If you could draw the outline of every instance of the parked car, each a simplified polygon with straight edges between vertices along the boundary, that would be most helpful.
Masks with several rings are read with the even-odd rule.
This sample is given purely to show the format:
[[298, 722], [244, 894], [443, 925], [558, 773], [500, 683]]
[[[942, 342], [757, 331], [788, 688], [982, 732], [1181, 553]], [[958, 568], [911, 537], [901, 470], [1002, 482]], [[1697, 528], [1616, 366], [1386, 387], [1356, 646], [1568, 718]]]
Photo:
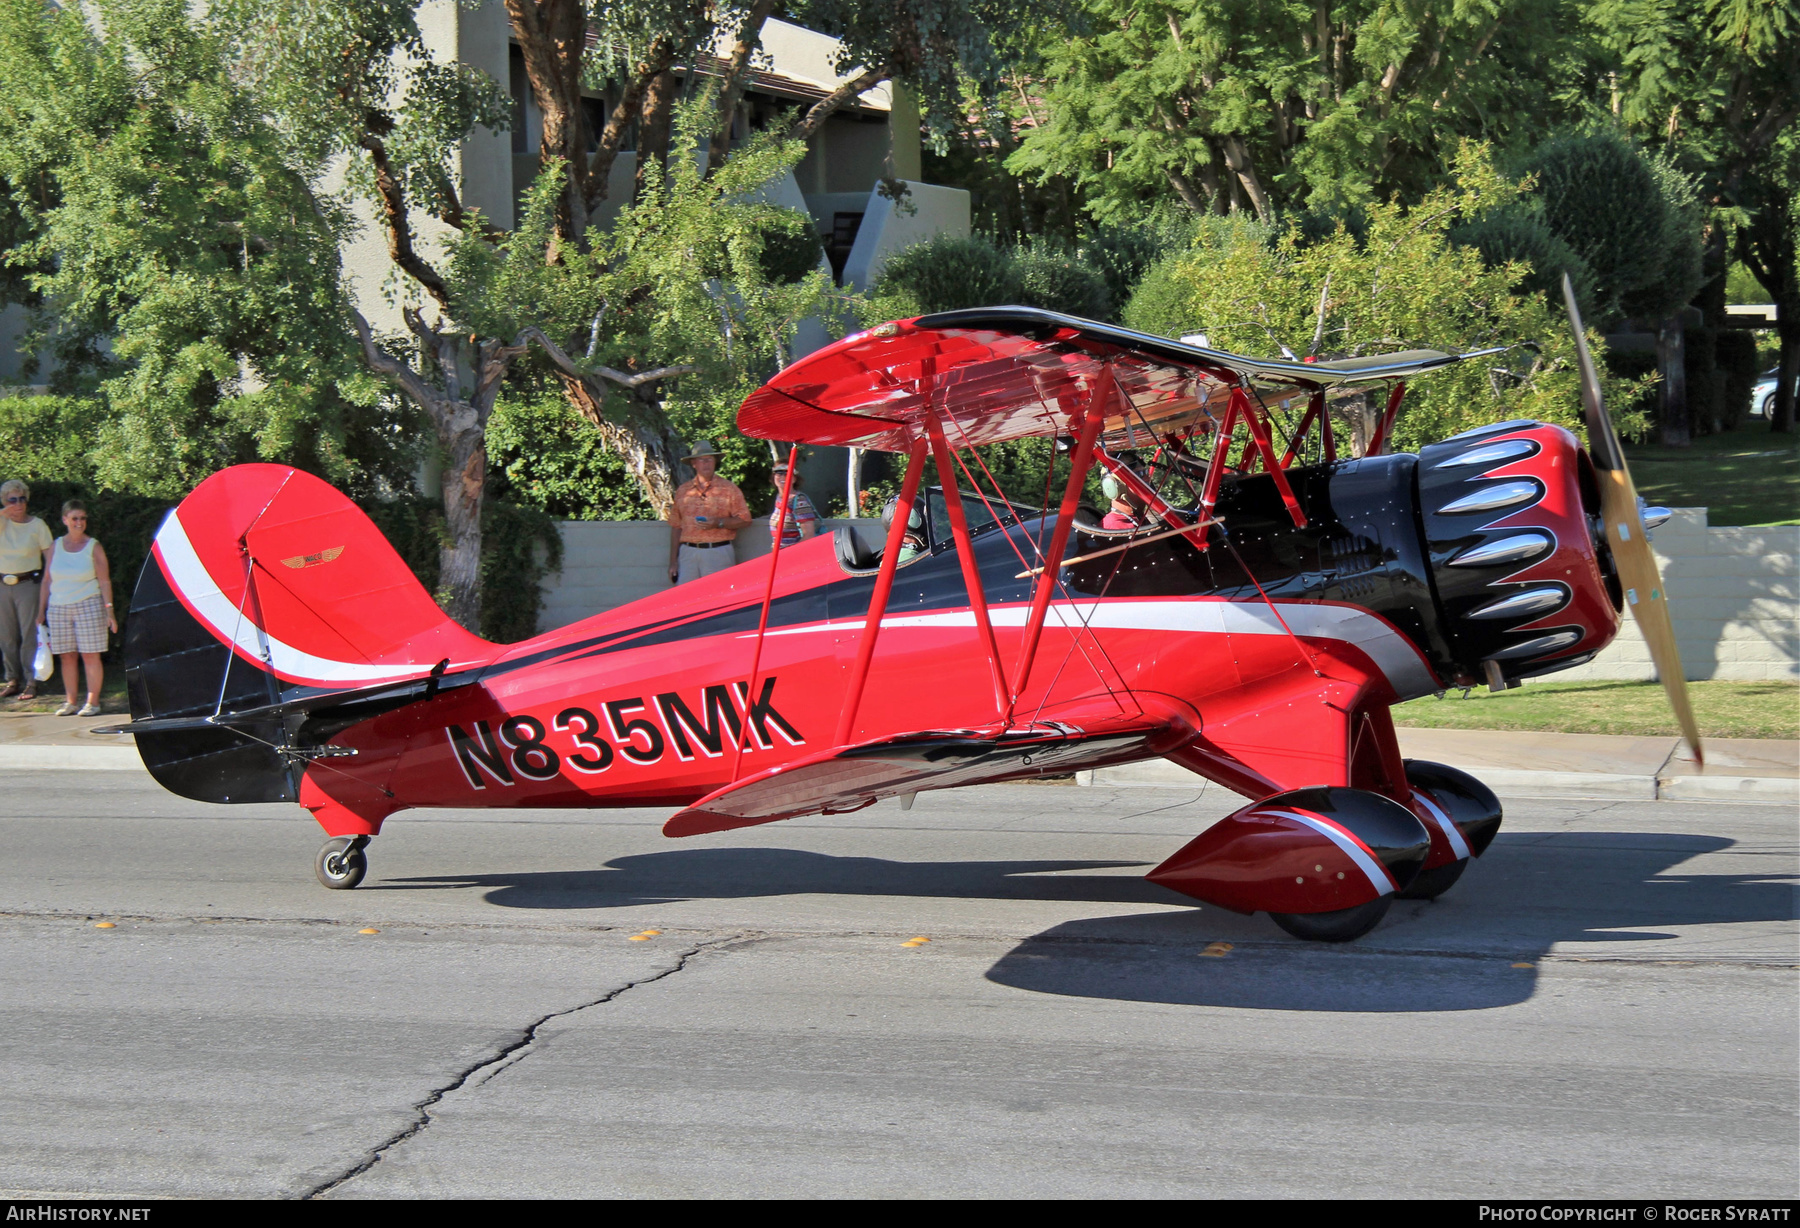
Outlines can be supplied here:
[[1751, 401], [1751, 409], [1752, 415], [1772, 420], [1775, 411], [1779, 372], [1779, 367], [1774, 367], [1762, 374], [1754, 386]]

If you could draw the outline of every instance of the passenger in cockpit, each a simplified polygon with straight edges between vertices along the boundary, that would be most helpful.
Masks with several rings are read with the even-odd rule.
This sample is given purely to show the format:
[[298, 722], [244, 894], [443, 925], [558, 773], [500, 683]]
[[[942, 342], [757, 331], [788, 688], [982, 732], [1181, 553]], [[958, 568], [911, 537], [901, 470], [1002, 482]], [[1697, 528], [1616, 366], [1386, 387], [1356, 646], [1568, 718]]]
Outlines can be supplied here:
[[1145, 502], [1109, 473], [1102, 480], [1102, 490], [1111, 500], [1110, 508], [1104, 517], [1101, 526], [1104, 530], [1117, 531], [1128, 530], [1145, 527]]

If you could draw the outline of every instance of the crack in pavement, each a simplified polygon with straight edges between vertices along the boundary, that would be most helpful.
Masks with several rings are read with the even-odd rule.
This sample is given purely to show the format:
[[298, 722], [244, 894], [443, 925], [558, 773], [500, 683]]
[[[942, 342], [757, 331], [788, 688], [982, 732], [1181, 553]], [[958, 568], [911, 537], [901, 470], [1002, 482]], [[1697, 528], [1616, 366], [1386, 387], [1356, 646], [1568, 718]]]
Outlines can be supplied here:
[[374, 1168], [390, 1150], [421, 1134], [434, 1121], [430, 1109], [449, 1095], [468, 1086], [481, 1086], [503, 1070], [521, 1061], [536, 1042], [539, 1030], [550, 1021], [612, 1002], [630, 990], [669, 978], [686, 968], [690, 960], [706, 949], [737, 940], [741, 935], [699, 942], [681, 952], [673, 965], [655, 974], [625, 983], [592, 1000], [542, 1015], [522, 1030], [518, 1038], [495, 1053], [468, 1066], [446, 1084], [435, 1089], [411, 1107], [416, 1116], [413, 1122], [366, 1152], [358, 1163], [298, 1195], [300, 1201], [318, 1199]]

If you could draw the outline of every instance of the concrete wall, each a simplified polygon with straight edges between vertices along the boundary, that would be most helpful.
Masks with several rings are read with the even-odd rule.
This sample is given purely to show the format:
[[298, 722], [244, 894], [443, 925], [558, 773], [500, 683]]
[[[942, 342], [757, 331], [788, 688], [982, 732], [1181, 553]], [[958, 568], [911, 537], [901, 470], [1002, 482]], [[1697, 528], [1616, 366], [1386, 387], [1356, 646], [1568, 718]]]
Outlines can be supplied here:
[[[562, 572], [546, 582], [544, 606], [539, 621], [540, 632], [563, 626], [666, 589], [669, 529], [665, 522], [590, 521], [561, 523], [564, 557]], [[766, 518], [758, 520], [738, 534], [737, 557], [740, 562], [770, 553], [770, 534]], [[879, 520], [827, 520], [820, 532], [829, 533], [841, 524], [852, 524], [872, 544], [882, 533]]]
[[879, 187], [870, 190], [866, 199], [864, 217], [844, 269], [844, 284], [862, 292], [869, 289], [888, 258], [900, 251], [945, 232], [966, 237], [971, 231], [971, 195], [965, 190], [907, 181], [908, 195], [897, 203], [880, 195]]
[[[1708, 528], [1704, 509], [1682, 509], [1654, 534], [1654, 544], [1668, 592], [1684, 666], [1690, 680], [1800, 681], [1800, 528]], [[563, 572], [548, 581], [540, 631], [561, 626], [667, 588], [668, 528], [663, 522], [566, 522], [561, 526], [565, 552]], [[1547, 681], [1606, 680], [1651, 680], [1654, 676], [1646, 646], [1629, 618], [1616, 641], [1589, 665], [1548, 676]], [[739, 561], [768, 553], [769, 535], [765, 519], [740, 532]], [[880, 537], [879, 521], [854, 521], [871, 543]], [[827, 531], [844, 521], [826, 521]]]
[[[1652, 544], [1664, 581], [1685, 673], [1690, 680], [1800, 681], [1800, 527], [1708, 527], [1706, 508], [1676, 510], [1672, 519], [1652, 533]], [[1629, 616], [1615, 641], [1590, 664], [1548, 676], [1547, 681], [1594, 679], [1650, 680], [1655, 677], [1646, 644]]]

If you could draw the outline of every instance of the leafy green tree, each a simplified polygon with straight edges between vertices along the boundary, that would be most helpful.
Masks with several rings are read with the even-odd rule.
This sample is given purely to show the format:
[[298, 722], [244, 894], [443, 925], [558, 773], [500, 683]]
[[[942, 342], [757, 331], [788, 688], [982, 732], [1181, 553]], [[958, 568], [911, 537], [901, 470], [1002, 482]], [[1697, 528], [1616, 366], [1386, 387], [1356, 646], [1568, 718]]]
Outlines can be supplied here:
[[[1791, 251], [1796, 180], [1792, 172], [1792, 134], [1800, 112], [1800, 5], [1793, 0], [1703, 0], [1699, 5], [1668, 0], [1595, 0], [1586, 8], [1591, 37], [1601, 52], [1594, 101], [1608, 109], [1633, 136], [1657, 149], [1698, 181], [1706, 212], [1705, 281], [1697, 301], [1714, 325], [1726, 306], [1725, 281], [1733, 260], [1754, 251], [1766, 292], [1778, 306], [1783, 365], [1790, 373], [1800, 368], [1800, 295], [1790, 261], [1780, 257], [1784, 242]], [[1792, 430], [1792, 394], [1783, 398], [1772, 429]]]
[[231, 75], [218, 33], [176, 0], [96, 0], [91, 26], [76, 9], [57, 9], [34, 0], [0, 2], [0, 177], [14, 187], [7, 205], [7, 267], [37, 309], [29, 350], [47, 340], [58, 364], [52, 384], [71, 398], [10, 405], [18, 440], [69, 429], [78, 433], [49, 453], [101, 487], [173, 497], [221, 465], [265, 458], [303, 465], [361, 493], [405, 474], [410, 462], [404, 420], [357, 365], [342, 323], [338, 249], [345, 218], [320, 202], [287, 141], [261, 119]]
[[[585, 246], [563, 243], [549, 223], [555, 198], [554, 165], [542, 173], [519, 230], [496, 245], [466, 236], [456, 244], [452, 264], [458, 283], [489, 288], [471, 298], [508, 304], [500, 314], [508, 321], [532, 317], [526, 335], [541, 348], [572, 402], [636, 479], [648, 504], [662, 514], [672, 504], [677, 461], [691, 438], [709, 435], [728, 452], [720, 470], [730, 475], [767, 463], [766, 454], [736, 435], [731, 415], [746, 394], [789, 361], [798, 327], [808, 317], [847, 320], [855, 298], [837, 289], [816, 264], [801, 274], [791, 256], [811, 233], [811, 218], [760, 200], [760, 190], [789, 169], [805, 152], [799, 142], [763, 133], [710, 176], [692, 159], [671, 159], [668, 171], [649, 166], [644, 197], [621, 212], [609, 232], [589, 232]], [[702, 97], [676, 113], [677, 140], [698, 145], [710, 120], [710, 99]], [[517, 253], [536, 250], [539, 258], [519, 260]]]
[[[1125, 312], [1130, 326], [1168, 336], [1203, 332], [1214, 347], [1265, 354], [1284, 346], [1303, 355], [1347, 358], [1420, 347], [1463, 351], [1500, 346], [1515, 347], [1498, 358], [1456, 365], [1419, 380], [1409, 389], [1393, 442], [1409, 448], [1474, 426], [1510, 418], [1535, 418], [1581, 428], [1577, 378], [1566, 316], [1539, 294], [1521, 291], [1528, 269], [1517, 263], [1490, 268], [1478, 251], [1454, 244], [1449, 236], [1457, 221], [1517, 202], [1520, 190], [1494, 170], [1482, 150], [1466, 147], [1454, 164], [1453, 178], [1410, 209], [1395, 203], [1369, 205], [1366, 237], [1360, 240], [1344, 228], [1323, 241], [1309, 242], [1292, 223], [1266, 242], [1264, 232], [1244, 226], [1202, 228], [1192, 249], [1166, 258], [1142, 284]], [[1333, 404], [1359, 451], [1365, 446], [1382, 407], [1371, 393], [1355, 393]], [[1637, 389], [1609, 376], [1608, 403], [1625, 405]], [[1638, 431], [1642, 420], [1615, 411], [1621, 430]]]
[[1307, 202], [1345, 207], [1403, 194], [1415, 198], [1435, 181], [1461, 135], [1492, 135], [1495, 124], [1510, 125], [1515, 140], [1543, 131], [1564, 112], [1555, 97], [1565, 76], [1569, 0], [1487, 0], [1443, 6], [1408, 0], [1354, 0], [1298, 4], [1251, 0], [1084, 0], [1085, 25], [1068, 37], [1054, 30], [1041, 50], [1047, 114], [1008, 162], [1021, 175], [1072, 177], [1097, 217], [1135, 219], [1172, 200], [1197, 213], [1248, 210], [1267, 222], [1281, 209]]

